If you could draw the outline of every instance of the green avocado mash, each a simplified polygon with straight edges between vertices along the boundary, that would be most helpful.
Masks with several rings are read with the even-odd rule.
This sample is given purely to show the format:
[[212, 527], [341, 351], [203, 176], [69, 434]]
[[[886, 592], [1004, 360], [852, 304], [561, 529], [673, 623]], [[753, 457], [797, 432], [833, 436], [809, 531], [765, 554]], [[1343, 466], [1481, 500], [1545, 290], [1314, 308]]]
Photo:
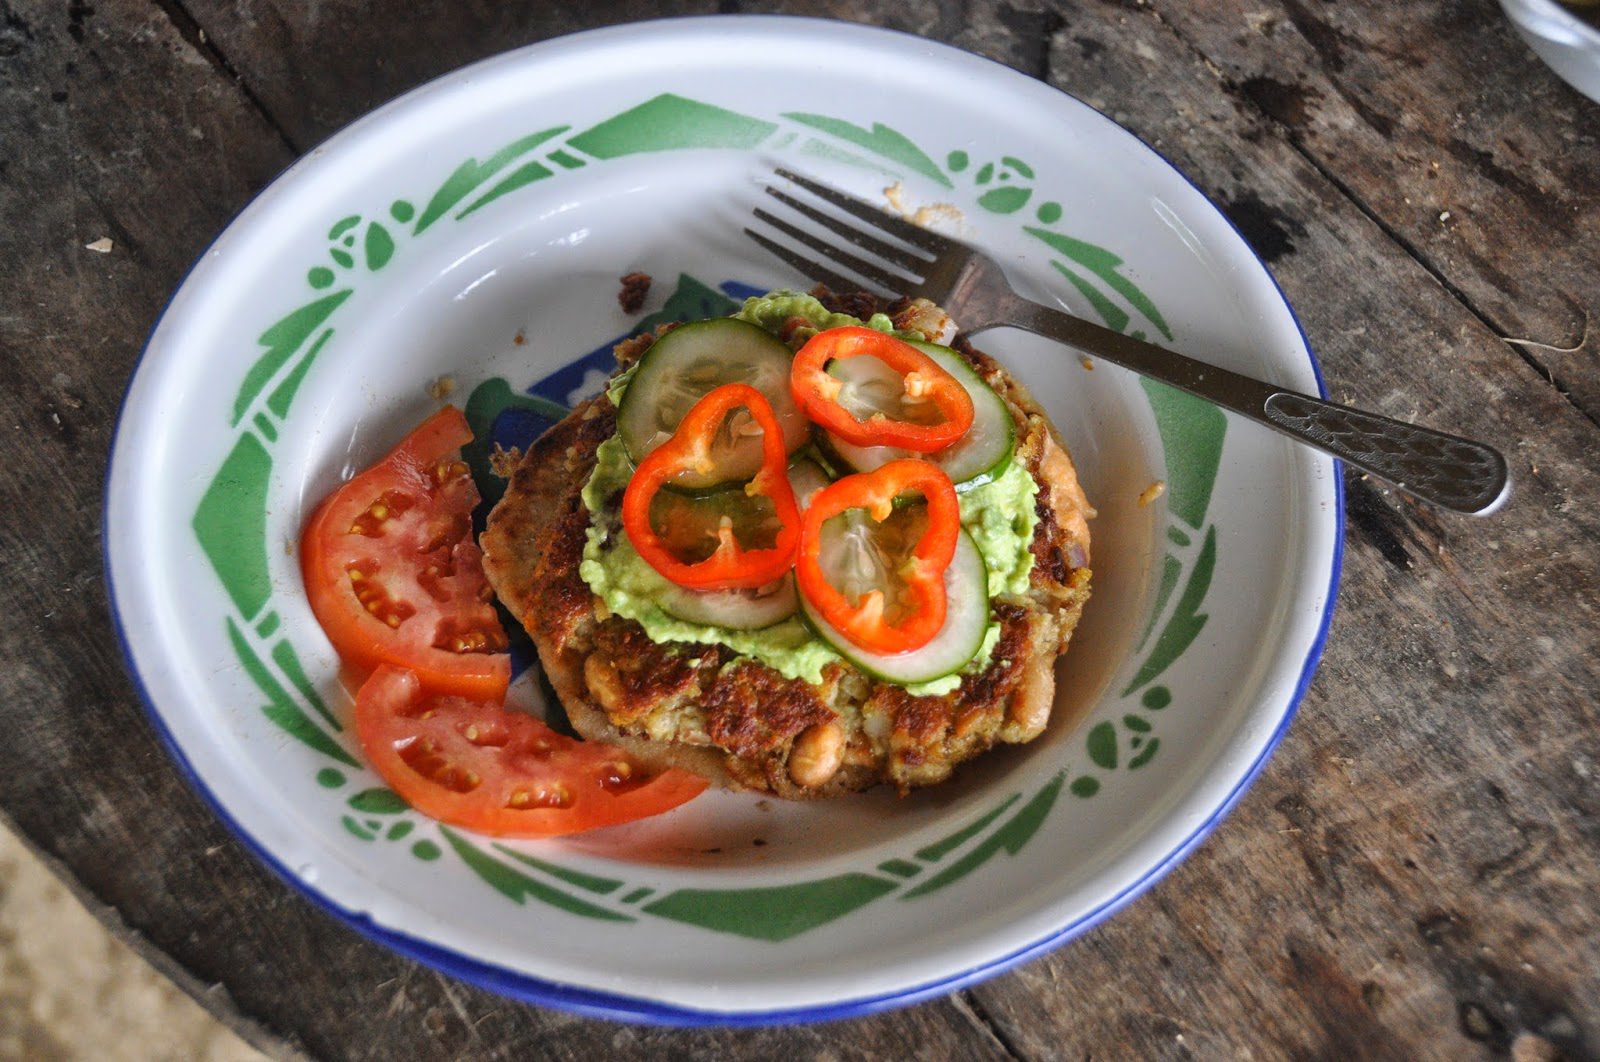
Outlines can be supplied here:
[[764, 296], [751, 296], [734, 316], [776, 334], [784, 322], [792, 317], [799, 317], [810, 322], [815, 331], [861, 325], [905, 339], [925, 340], [922, 333], [915, 331], [897, 331], [889, 317], [883, 313], [875, 314], [865, 322], [843, 313], [831, 313], [813, 296], [779, 289]]
[[[842, 659], [796, 616], [763, 630], [737, 631], [685, 622], [668, 615], [655, 604], [669, 583], [640, 557], [624, 534], [607, 537], [602, 513], [608, 500], [624, 489], [633, 469], [620, 439], [614, 436], [599, 446], [596, 467], [583, 492], [583, 500], [592, 515], [580, 575], [613, 613], [637, 621], [657, 641], [717, 643], [774, 668], [788, 678], [820, 683], [825, 665]], [[1013, 462], [999, 478], [960, 495], [961, 520], [981, 552], [989, 572], [989, 596], [1023, 593], [1028, 587], [1033, 558], [1029, 548], [1037, 520], [1034, 497], [1039, 487], [1023, 465]], [[841, 314], [831, 314], [812, 296], [780, 291], [749, 299], [736, 316], [774, 332], [788, 317], [801, 316], [821, 329], [862, 324], [887, 332], [895, 332], [889, 319], [880, 313], [866, 322]], [[914, 695], [945, 694], [958, 688], [962, 676], [957, 674], [905, 687]], [[991, 624], [983, 646], [965, 671], [976, 672], [987, 666], [999, 633], [998, 625]], [[619, 403], [628, 378], [625, 374], [607, 389], [613, 403]], [[902, 338], [921, 338], [920, 333], [908, 332]]]
[[[685, 622], [666, 613], [655, 604], [671, 584], [640, 557], [625, 534], [619, 534], [603, 549], [605, 533], [598, 520], [592, 520], [579, 574], [614, 613], [638, 621], [656, 641], [719, 643], [776, 668], [787, 677], [820, 683], [824, 666], [841, 658], [812, 633], [797, 616], [761, 630], [737, 631]], [[619, 437], [614, 436], [599, 446], [597, 466], [582, 495], [591, 513], [601, 512], [606, 500], [624, 488], [633, 470]]]

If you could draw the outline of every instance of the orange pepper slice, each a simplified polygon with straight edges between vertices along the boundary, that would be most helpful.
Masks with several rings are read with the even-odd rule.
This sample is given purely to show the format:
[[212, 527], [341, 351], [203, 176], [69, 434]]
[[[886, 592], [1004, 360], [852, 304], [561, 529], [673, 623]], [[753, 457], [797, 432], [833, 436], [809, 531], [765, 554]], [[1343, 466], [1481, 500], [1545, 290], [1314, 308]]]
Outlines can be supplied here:
[[[844, 477], [819, 491], [804, 513], [795, 565], [799, 589], [827, 622], [861, 648], [881, 655], [915, 651], [933, 640], [944, 625], [947, 609], [945, 575], [957, 546], [960, 529], [958, 497], [946, 472], [922, 459], [897, 459], [871, 472]], [[889, 519], [896, 497], [909, 492], [922, 493], [928, 504], [928, 525], [900, 569], [907, 607], [903, 618], [897, 622], [889, 619], [885, 588], [871, 590], [853, 602], [828, 580], [821, 563], [821, 535], [824, 522], [851, 509], [865, 509], [876, 523]]]
[[[971, 397], [957, 379], [917, 348], [893, 336], [863, 326], [828, 329], [813, 336], [796, 355], [791, 370], [791, 389], [796, 401], [813, 421], [846, 441], [859, 446], [889, 446], [930, 454], [956, 442], [970, 429], [975, 415]], [[907, 396], [932, 402], [943, 418], [939, 422], [925, 424], [893, 419], [878, 411], [862, 421], [838, 401], [843, 384], [825, 371], [829, 362], [864, 356], [875, 356], [904, 377]]]
[[[787, 474], [787, 455], [783, 433], [770, 404], [755, 387], [736, 383], [717, 387], [698, 401], [684, 417], [673, 435], [640, 462], [625, 490], [622, 508], [623, 529], [642, 558], [667, 579], [691, 590], [719, 590], [761, 587], [781, 577], [791, 569], [799, 537], [800, 515]], [[762, 464], [757, 474], [744, 487], [745, 495], [770, 499], [779, 527], [772, 546], [747, 549], [739, 541], [729, 516], [715, 532], [717, 543], [710, 555], [698, 561], [684, 561], [651, 524], [651, 504], [679, 473], [692, 471], [702, 476], [715, 471], [713, 445], [728, 416], [739, 408], [747, 409], [762, 434]]]

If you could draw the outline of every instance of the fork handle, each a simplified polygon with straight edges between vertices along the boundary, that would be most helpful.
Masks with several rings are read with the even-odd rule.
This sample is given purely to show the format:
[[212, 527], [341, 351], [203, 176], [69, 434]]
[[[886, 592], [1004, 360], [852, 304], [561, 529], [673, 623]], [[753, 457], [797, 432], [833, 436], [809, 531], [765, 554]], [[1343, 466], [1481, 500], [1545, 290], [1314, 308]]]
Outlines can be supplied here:
[[1322, 400], [1199, 361], [1017, 296], [1000, 321], [1072, 346], [1097, 357], [1185, 391], [1265, 425], [1391, 483], [1403, 491], [1452, 511], [1483, 516], [1497, 509], [1509, 493], [1508, 465], [1500, 452], [1480, 442]]

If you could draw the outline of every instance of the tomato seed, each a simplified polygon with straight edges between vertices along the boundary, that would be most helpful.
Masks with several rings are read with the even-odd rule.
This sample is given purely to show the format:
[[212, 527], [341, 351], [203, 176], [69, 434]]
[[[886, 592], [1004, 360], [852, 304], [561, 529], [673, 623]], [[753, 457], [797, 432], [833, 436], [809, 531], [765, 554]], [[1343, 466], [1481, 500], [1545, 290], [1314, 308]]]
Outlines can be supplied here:
[[456, 793], [467, 793], [481, 785], [481, 778], [474, 772], [462, 769], [451, 763], [440, 754], [436, 743], [424, 739], [396, 749], [401, 759], [411, 770], [437, 784]]
[[348, 533], [361, 535], [367, 537], [377, 537], [383, 534], [383, 526], [389, 519], [402, 514], [412, 507], [414, 500], [409, 496], [398, 490], [390, 490], [385, 492], [354, 520]]
[[465, 476], [470, 472], [466, 462], [459, 461], [441, 460], [429, 471], [436, 489], [445, 487], [451, 482]]
[[382, 586], [372, 580], [380, 569], [372, 561], [359, 561], [348, 564], [346, 570], [358, 601], [376, 618], [392, 629], [397, 628], [415, 613], [415, 608], [407, 602], [392, 600]]
[[493, 628], [464, 626], [453, 619], [446, 619], [438, 626], [433, 643], [434, 647], [461, 654], [474, 653], [496, 653], [505, 651], [510, 644], [503, 631]]
[[598, 782], [601, 788], [608, 791], [622, 787], [632, 775], [633, 771], [631, 764], [623, 761], [613, 761], [602, 764]]

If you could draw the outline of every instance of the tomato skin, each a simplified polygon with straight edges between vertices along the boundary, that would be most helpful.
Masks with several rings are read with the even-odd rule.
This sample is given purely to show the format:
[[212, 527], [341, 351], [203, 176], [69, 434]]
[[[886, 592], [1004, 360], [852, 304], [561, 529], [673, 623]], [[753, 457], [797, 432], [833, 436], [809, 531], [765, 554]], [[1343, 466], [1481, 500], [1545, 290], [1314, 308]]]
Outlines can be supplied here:
[[[791, 389], [796, 402], [816, 424], [857, 446], [888, 446], [929, 454], [955, 443], [971, 428], [976, 413], [971, 397], [957, 380], [928, 355], [896, 337], [869, 328], [854, 326], [829, 329], [816, 334], [799, 349], [791, 366]], [[876, 357], [904, 377], [909, 391], [914, 381], [922, 396], [934, 403], [945, 419], [939, 424], [920, 424], [890, 419], [877, 413], [863, 422], [839, 403], [840, 383], [825, 371], [829, 362], [864, 356]]]
[[703, 792], [709, 784], [703, 777], [674, 768], [651, 777], [622, 751], [601, 743], [579, 741], [558, 733], [528, 714], [505, 710], [500, 703], [427, 693], [414, 672], [384, 665], [376, 670], [358, 692], [355, 713], [356, 732], [367, 758], [387, 784], [416, 810], [441, 822], [493, 836], [528, 838], [557, 836], [646, 818], [677, 807]]
[[473, 437], [462, 413], [451, 405], [430, 417], [381, 460], [334, 491], [319, 506], [306, 525], [301, 544], [302, 573], [314, 613], [341, 658], [360, 669], [374, 669], [386, 664], [412, 668], [428, 690], [496, 700], [503, 698], [511, 677], [505, 635], [492, 604], [469, 520], [480, 497], [457, 453]]
[[[945, 623], [947, 608], [945, 573], [954, 555], [960, 531], [959, 501], [948, 475], [938, 465], [919, 459], [897, 459], [871, 472], [846, 476], [823, 488], [813, 497], [804, 514], [795, 572], [800, 591], [833, 627], [860, 647], [874, 653], [892, 654], [917, 650], [933, 640]], [[928, 526], [901, 567], [906, 593], [914, 605], [906, 618], [897, 624], [886, 618], [883, 592], [875, 589], [855, 604], [829, 581], [821, 557], [823, 524], [851, 509], [865, 509], [873, 520], [881, 522], [890, 516], [896, 498], [907, 492], [922, 493], [928, 505]]]

